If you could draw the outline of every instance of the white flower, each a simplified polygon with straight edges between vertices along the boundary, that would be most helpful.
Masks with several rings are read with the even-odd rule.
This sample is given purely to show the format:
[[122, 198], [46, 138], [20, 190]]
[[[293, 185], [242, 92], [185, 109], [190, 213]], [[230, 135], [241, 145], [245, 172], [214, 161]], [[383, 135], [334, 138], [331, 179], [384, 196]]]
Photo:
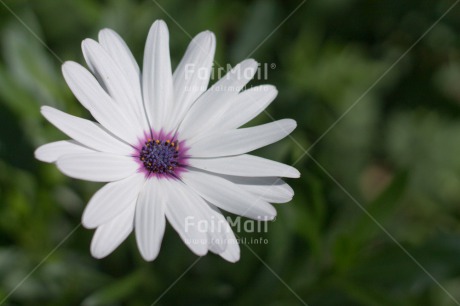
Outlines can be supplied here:
[[[215, 36], [209, 31], [201, 32], [192, 40], [176, 70], [172, 74], [169, 49], [169, 36], [166, 24], [157, 20], [151, 27], [146, 43], [142, 74], [133, 56], [123, 40], [113, 30], [105, 29], [99, 32], [99, 42], [87, 38], [82, 44], [83, 54], [91, 72], [75, 62], [65, 62], [62, 67], [64, 77], [73, 93], [98, 123], [70, 115], [48, 106], [42, 107], [41, 112], [45, 118], [72, 139], [45, 144], [35, 151], [36, 158], [45, 162], [55, 162], [60, 171], [73, 178], [108, 183], [92, 197], [82, 216], [82, 224], [87, 228], [97, 228], [91, 244], [91, 254], [97, 258], [105, 257], [121, 244], [134, 229], [140, 253], [145, 260], [154, 260], [158, 255], [167, 219], [182, 239], [195, 254], [202, 256], [209, 250], [232, 262], [238, 261], [240, 250], [232, 231], [219, 209], [254, 219], [272, 220], [277, 212], [270, 203], [283, 203], [292, 200], [293, 190], [278, 177], [299, 177], [299, 172], [292, 167], [245, 153], [275, 142], [287, 136], [296, 126], [295, 120], [285, 119], [254, 127], [239, 128], [263, 111], [278, 93], [273, 86], [263, 85], [239, 92], [255, 74], [258, 64], [252, 59], [243, 61], [207, 90], [215, 49]], [[217, 221], [224, 226], [203, 228], [200, 223]]]

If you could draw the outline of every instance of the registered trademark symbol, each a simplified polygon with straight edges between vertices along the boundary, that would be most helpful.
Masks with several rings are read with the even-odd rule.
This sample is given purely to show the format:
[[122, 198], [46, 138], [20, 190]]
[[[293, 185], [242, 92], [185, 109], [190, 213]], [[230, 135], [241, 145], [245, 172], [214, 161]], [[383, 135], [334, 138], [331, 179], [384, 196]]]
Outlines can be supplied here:
[[275, 69], [276, 68], [276, 64], [275, 63], [271, 63], [270, 67], [271, 69]]

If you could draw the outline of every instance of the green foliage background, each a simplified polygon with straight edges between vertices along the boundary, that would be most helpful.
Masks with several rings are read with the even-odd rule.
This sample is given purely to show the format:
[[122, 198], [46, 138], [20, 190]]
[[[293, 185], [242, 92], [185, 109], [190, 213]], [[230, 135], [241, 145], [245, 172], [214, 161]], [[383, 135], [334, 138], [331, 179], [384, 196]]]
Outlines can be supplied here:
[[[114, 0], [97, 1], [83, 0], [1, 0], [0, 6], [0, 305], [152, 305], [298, 305], [302, 304], [293, 292], [310, 305], [458, 305], [460, 294], [460, 5], [456, 6], [431, 29], [432, 25], [455, 3], [451, 0], [308, 0], [289, 17], [302, 1], [188, 1], [166, 0], [144, 1]], [[83, 61], [79, 43], [86, 37], [96, 38], [98, 29], [109, 27], [120, 33], [140, 61], [149, 25], [159, 17], [169, 24], [173, 67], [178, 62], [192, 36], [205, 29], [213, 30], [217, 39], [216, 63], [233, 65], [249, 56], [262, 63], [275, 64], [267, 82], [276, 85], [280, 93], [277, 99], [254, 124], [287, 117], [297, 119], [298, 127], [291, 138], [261, 150], [257, 154], [295, 165], [302, 173], [301, 179], [289, 181], [297, 194], [291, 203], [277, 206], [279, 216], [262, 237], [268, 239], [269, 244], [242, 246], [241, 260], [233, 265], [212, 254], [202, 258], [187, 270], [198, 259], [186, 247], [172, 229], [168, 227], [159, 258], [150, 264], [139, 257], [133, 236], [106, 259], [96, 260], [88, 254], [92, 231], [77, 226], [84, 206], [100, 185], [70, 179], [59, 173], [54, 166], [38, 162], [32, 155], [39, 144], [66, 138], [40, 116], [40, 105], [50, 105], [75, 115], [89, 117], [72, 95], [60, 73], [61, 60]], [[261, 235], [241, 233], [241, 237], [257, 237]]]

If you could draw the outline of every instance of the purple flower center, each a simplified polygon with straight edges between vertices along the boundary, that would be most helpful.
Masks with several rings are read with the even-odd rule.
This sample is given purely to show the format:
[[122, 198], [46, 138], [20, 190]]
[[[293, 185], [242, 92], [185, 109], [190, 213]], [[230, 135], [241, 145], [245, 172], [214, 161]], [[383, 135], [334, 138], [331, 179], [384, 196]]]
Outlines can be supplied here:
[[177, 166], [178, 168], [180, 156], [179, 151], [179, 143], [174, 141], [169, 140], [151, 139], [147, 139], [143, 146], [139, 149], [139, 159], [148, 173], [161, 174], [173, 174]]

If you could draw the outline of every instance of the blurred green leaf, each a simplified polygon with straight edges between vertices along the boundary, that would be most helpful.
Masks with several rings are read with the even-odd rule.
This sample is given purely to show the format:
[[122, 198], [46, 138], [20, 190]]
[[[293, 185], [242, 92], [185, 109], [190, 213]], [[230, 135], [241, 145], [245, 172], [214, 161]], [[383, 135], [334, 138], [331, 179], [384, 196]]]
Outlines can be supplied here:
[[82, 305], [87, 306], [92, 306], [113, 305], [114, 303], [118, 303], [122, 301], [126, 301], [135, 291], [138, 287], [140, 283], [145, 280], [145, 274], [141, 271], [137, 271], [123, 278], [115, 281], [104, 287], [98, 290], [86, 298], [82, 303]]

